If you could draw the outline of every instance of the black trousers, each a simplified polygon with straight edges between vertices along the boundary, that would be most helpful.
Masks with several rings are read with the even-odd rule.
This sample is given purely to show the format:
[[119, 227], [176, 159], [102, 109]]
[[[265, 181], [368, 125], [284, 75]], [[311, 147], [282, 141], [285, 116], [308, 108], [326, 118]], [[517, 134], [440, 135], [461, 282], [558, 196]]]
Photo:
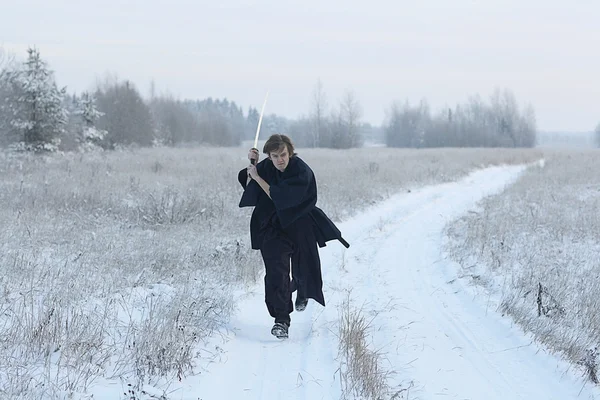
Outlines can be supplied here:
[[324, 305], [320, 264], [318, 249], [313, 229], [313, 221], [307, 216], [299, 219], [283, 230], [276, 221], [266, 224], [261, 250], [261, 254], [266, 268], [265, 283], [265, 302], [270, 315], [275, 318], [275, 322], [285, 322], [289, 324], [291, 320], [290, 315], [293, 310], [292, 295], [292, 285], [290, 279], [290, 266], [298, 298], [313, 298]]

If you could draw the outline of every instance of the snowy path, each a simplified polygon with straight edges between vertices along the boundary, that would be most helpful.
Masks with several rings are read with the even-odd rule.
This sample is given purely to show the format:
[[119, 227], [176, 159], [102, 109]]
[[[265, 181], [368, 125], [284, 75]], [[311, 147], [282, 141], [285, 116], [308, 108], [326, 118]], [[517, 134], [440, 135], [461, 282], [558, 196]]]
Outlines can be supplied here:
[[223, 399], [307, 399], [339, 399], [341, 394], [337, 355], [337, 333], [338, 305], [345, 299], [348, 288], [352, 290], [353, 303], [373, 318], [372, 345], [386, 354], [384, 368], [394, 372], [389, 382], [397, 390], [411, 386], [409, 399], [469, 399], [474, 400], [519, 399], [536, 400], [599, 399], [598, 391], [567, 370], [567, 365], [547, 355], [518, 330], [493, 310], [486, 310], [485, 299], [475, 299], [456, 277], [453, 267], [443, 259], [441, 250], [442, 232], [445, 223], [472, 209], [479, 199], [499, 191], [521, 174], [521, 167], [496, 167], [477, 172], [459, 182], [430, 187], [394, 197], [340, 226], [351, 247], [346, 251], [337, 243], [331, 243], [321, 252], [324, 271], [325, 293], [328, 305], [325, 309], [311, 302], [305, 312], [293, 314], [289, 340], [280, 342], [269, 334], [272, 322], [265, 309], [261, 285], [246, 298], [231, 322], [232, 339], [225, 344], [220, 362], [213, 363], [204, 374], [186, 380], [187, 388], [172, 398], [212, 400]]

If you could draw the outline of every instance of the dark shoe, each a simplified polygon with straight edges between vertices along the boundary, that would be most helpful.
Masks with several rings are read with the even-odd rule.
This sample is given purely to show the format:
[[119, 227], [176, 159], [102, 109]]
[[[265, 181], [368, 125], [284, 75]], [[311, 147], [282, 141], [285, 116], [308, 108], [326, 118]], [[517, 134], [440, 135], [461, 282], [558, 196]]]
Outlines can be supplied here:
[[306, 308], [308, 301], [308, 299], [306, 298], [299, 298], [297, 297], [295, 301], [295, 310], [298, 312], [304, 311]]
[[288, 334], [289, 324], [287, 323], [276, 322], [271, 330], [272, 335], [273, 335], [280, 339], [284, 339], [288, 338]]

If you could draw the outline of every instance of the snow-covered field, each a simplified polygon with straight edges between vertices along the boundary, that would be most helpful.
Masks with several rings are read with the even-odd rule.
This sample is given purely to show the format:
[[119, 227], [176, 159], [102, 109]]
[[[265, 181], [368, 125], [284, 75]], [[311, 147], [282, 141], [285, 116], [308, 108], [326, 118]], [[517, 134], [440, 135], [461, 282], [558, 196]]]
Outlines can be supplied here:
[[328, 305], [325, 309], [312, 302], [304, 313], [293, 313], [289, 341], [279, 341], [269, 334], [271, 320], [265, 311], [260, 287], [242, 297], [241, 306], [229, 324], [230, 336], [222, 345], [220, 359], [202, 374], [172, 387], [175, 399], [326, 399], [353, 398], [353, 387], [342, 379], [346, 365], [338, 352], [339, 312], [348, 299], [370, 319], [370, 344], [380, 352], [380, 372], [386, 375], [385, 398], [408, 399], [592, 399], [600, 393], [591, 387], [582, 388], [586, 382], [565, 363], [555, 359], [493, 310], [488, 310], [485, 301], [472, 297], [470, 288], [457, 278], [457, 270], [444, 256], [442, 245], [444, 225], [474, 207], [478, 200], [502, 189], [517, 178], [524, 167], [494, 167], [475, 173], [458, 182], [434, 186], [396, 196], [341, 224], [341, 228], [352, 245], [348, 251], [332, 244], [322, 251]]
[[[373, 350], [389, 398], [479, 398], [504, 393], [510, 398], [573, 398], [585, 383], [575, 371], [551, 357], [542, 356], [528, 338], [498, 315], [464, 279], [455, 279], [463, 271], [444, 256], [444, 224], [470, 210], [481, 196], [498, 191], [518, 174], [518, 168], [498, 168], [472, 175], [466, 182], [450, 184], [475, 169], [494, 164], [522, 164], [541, 158], [540, 150], [463, 149], [414, 151], [376, 148], [345, 151], [316, 150], [299, 152], [316, 172], [320, 191], [319, 205], [339, 222], [352, 247], [344, 252], [333, 244], [322, 251], [328, 305], [324, 310], [311, 303], [305, 313], [292, 316], [291, 339], [285, 343], [275, 341], [269, 336], [270, 321], [261, 296], [262, 261], [248, 248], [248, 210], [237, 210], [240, 189], [235, 181], [236, 172], [245, 165], [245, 149], [157, 149], [99, 155], [71, 155], [49, 158], [1, 156], [1, 249], [0, 390], [1, 398], [119, 398], [123, 399], [300, 398], [350, 398], [359, 387], [351, 378], [348, 361], [339, 347], [340, 323], [346, 307], [370, 321], [367, 343]], [[588, 384], [579, 398], [593, 398]], [[564, 397], [543, 397], [550, 392]], [[445, 184], [421, 189], [425, 184]]]
[[529, 169], [519, 181], [500, 196], [486, 199], [475, 212], [471, 213], [449, 225], [447, 249], [461, 266], [461, 274], [478, 285], [493, 301], [492, 307], [509, 314], [529, 332], [534, 332], [539, 340], [562, 354], [585, 371], [591, 381], [598, 382], [600, 331], [600, 243], [600, 179], [600, 152], [596, 150], [574, 151], [548, 151], [542, 165]]

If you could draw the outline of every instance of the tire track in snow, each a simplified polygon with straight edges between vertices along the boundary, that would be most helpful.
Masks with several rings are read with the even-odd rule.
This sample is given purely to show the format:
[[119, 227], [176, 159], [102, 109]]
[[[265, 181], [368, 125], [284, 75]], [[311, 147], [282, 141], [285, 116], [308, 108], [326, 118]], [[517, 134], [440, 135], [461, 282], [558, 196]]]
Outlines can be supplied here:
[[[457, 184], [446, 184], [412, 194], [420, 205], [415, 208], [405, 206], [408, 201], [400, 200], [391, 208], [385, 210], [385, 215], [396, 215], [380, 237], [375, 256], [368, 265], [359, 261], [351, 270], [356, 274], [352, 282], [359, 286], [357, 302], [370, 302], [370, 309], [382, 311], [374, 323], [373, 335], [374, 347], [384, 350], [392, 370], [401, 371], [392, 381], [400, 388], [407, 380], [414, 379], [416, 388], [411, 393], [411, 399], [551, 399], [560, 400], [577, 398], [582, 383], [556, 368], [557, 361], [538, 356], [535, 346], [529, 346], [530, 340], [504, 324], [499, 323], [500, 317], [493, 312], [487, 317], [481, 303], [455, 292], [442, 272], [446, 265], [442, 257], [442, 236], [445, 223], [473, 208], [478, 200], [500, 190], [519, 175], [521, 167], [493, 168], [476, 173]], [[493, 352], [489, 347], [491, 343], [495, 348], [518, 349], [513, 351]], [[403, 305], [403, 309], [389, 310], [389, 302]], [[404, 345], [399, 345], [399, 331], [405, 335]], [[441, 196], [431, 196], [431, 190], [440, 192]], [[376, 218], [378, 214], [374, 212], [366, 218]], [[395, 343], [389, 341], [395, 334], [397, 339]], [[387, 296], [381, 294], [384, 285]]]

